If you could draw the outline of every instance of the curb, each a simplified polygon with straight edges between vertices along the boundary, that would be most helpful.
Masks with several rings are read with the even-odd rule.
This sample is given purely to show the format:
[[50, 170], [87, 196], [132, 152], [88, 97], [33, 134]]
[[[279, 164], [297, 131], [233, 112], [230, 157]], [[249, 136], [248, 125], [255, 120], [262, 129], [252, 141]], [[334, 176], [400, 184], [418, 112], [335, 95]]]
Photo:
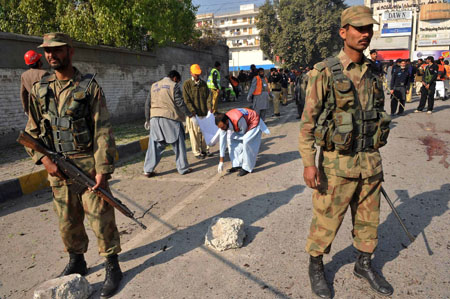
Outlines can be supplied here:
[[[0, 203], [7, 201], [7, 200], [17, 198], [49, 187], [49, 183], [47, 179], [47, 172], [46, 169], [24, 175], [17, 178], [0, 182]], [[133, 154], [147, 150], [149, 137], [145, 137], [137, 141], [117, 146], [116, 161], [121, 157], [123, 158]]]

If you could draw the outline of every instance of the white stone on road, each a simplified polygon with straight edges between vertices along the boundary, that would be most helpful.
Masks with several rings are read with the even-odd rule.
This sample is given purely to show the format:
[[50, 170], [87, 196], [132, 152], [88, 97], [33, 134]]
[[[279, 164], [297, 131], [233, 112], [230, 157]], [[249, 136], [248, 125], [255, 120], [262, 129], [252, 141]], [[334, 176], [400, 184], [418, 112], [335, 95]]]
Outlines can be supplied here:
[[47, 281], [42, 284], [35, 290], [33, 299], [86, 299], [91, 295], [92, 289], [88, 281], [83, 277], [79, 274], [72, 274]]
[[224, 251], [230, 249], [234, 249], [242, 247], [244, 239], [246, 235], [244, 229], [244, 221], [240, 219], [236, 218], [226, 218], [214, 217], [205, 237], [205, 245], [211, 247], [216, 250], [220, 251]]

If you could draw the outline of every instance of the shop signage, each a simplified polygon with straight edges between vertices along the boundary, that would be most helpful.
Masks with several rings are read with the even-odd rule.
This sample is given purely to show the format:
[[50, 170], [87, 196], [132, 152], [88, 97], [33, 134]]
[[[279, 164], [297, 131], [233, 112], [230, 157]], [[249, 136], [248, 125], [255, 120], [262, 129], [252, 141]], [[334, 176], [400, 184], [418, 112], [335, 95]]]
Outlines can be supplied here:
[[426, 57], [431, 56], [436, 60], [441, 56], [442, 56], [445, 58], [449, 58], [450, 56], [450, 51], [448, 50], [426, 50], [424, 51], [414, 51], [413, 54], [413, 60], [417, 60], [420, 58], [425, 60]]
[[417, 42], [418, 46], [425, 46], [446, 45], [450, 45], [450, 20], [433, 20], [429, 21], [419, 21], [419, 32]]
[[427, 20], [441, 20], [450, 19], [450, 3], [436, 3], [432, 4], [422, 5], [420, 9], [420, 20], [424, 21]]
[[387, 22], [389, 23], [384, 23], [381, 31], [381, 35], [382, 37], [391, 36], [407, 36], [411, 35], [412, 30], [411, 26], [411, 22]]
[[412, 20], [412, 11], [385, 11], [382, 16], [382, 20], [384, 21], [403, 20]]

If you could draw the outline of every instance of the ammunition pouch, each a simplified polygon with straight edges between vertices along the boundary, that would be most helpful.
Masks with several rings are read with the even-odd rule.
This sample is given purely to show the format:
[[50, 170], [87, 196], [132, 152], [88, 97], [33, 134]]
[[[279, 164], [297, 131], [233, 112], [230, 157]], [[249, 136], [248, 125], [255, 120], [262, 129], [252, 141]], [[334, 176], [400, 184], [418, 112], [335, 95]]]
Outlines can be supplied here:
[[390, 130], [389, 127], [391, 120], [390, 116], [385, 112], [378, 112], [378, 122], [377, 122], [375, 134], [373, 136], [373, 145], [374, 149], [378, 149], [383, 146], [387, 144], [387, 141]]
[[334, 113], [333, 118], [335, 125], [335, 129], [332, 135], [331, 141], [334, 145], [336, 150], [342, 151], [346, 151], [352, 148], [353, 134], [353, 125], [352, 114], [347, 112], [342, 111]]
[[334, 149], [334, 145], [331, 141], [332, 134], [335, 130], [334, 122], [332, 119], [332, 110], [325, 110], [319, 117], [317, 121], [317, 125], [314, 132], [315, 140], [316, 145], [323, 147], [324, 150], [330, 151]]

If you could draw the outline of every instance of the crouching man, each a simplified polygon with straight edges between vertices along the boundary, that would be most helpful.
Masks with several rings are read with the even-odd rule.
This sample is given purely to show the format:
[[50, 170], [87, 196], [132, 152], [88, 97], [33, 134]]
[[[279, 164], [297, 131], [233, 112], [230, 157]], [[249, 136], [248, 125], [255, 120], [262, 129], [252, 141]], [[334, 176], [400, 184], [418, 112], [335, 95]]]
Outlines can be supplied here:
[[218, 168], [219, 173], [223, 171], [223, 164], [227, 142], [229, 142], [229, 153], [232, 164], [232, 168], [228, 169], [227, 172], [231, 173], [239, 171], [238, 176], [243, 176], [253, 171], [255, 164], [261, 141], [261, 136], [262, 132], [269, 134], [267, 127], [264, 122], [255, 111], [247, 108], [239, 108], [231, 110], [224, 114], [220, 113], [216, 114], [215, 121], [220, 130], [220, 160]]

